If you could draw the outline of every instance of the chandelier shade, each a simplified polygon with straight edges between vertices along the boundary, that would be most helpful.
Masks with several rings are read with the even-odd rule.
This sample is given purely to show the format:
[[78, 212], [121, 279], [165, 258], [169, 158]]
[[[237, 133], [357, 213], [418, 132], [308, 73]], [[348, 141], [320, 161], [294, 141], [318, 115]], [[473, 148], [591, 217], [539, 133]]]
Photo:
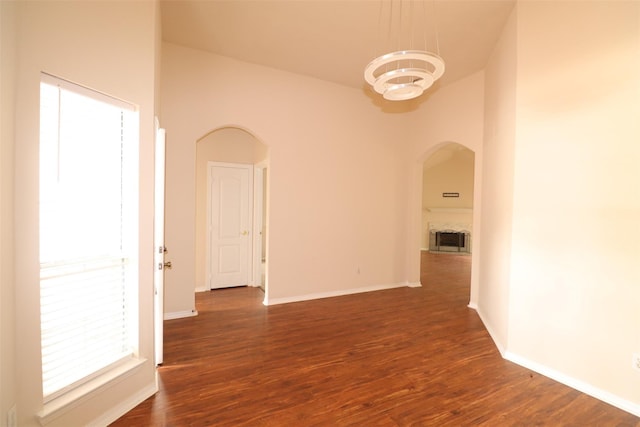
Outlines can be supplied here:
[[444, 74], [445, 68], [444, 61], [438, 55], [425, 51], [409, 50], [388, 53], [376, 58], [367, 65], [364, 75], [366, 82], [371, 85], [376, 92], [382, 94], [385, 99], [396, 101], [411, 99], [419, 96]]
[[[436, 54], [431, 52], [427, 49], [426, 0], [388, 0], [388, 12], [387, 41], [381, 40], [380, 50], [384, 51], [391, 46], [390, 52], [378, 56], [367, 65], [364, 72], [365, 81], [386, 100], [399, 101], [415, 98], [421, 95], [437, 81], [444, 74], [445, 64], [439, 53], [439, 46], [437, 30], [434, 20]], [[379, 31], [383, 33], [383, 12], [385, 0], [380, 0]], [[422, 38], [418, 40], [417, 33], [414, 28], [422, 27]], [[422, 5], [422, 14], [414, 6], [414, 2]], [[408, 4], [403, 7], [404, 2]], [[424, 17], [424, 22], [420, 22]]]

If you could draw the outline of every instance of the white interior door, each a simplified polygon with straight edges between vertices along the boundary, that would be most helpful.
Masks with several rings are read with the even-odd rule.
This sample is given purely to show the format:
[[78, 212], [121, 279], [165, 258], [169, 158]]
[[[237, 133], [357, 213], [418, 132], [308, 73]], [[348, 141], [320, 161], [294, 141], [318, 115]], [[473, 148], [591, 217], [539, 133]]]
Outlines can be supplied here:
[[251, 223], [253, 169], [253, 165], [213, 163], [212, 161], [209, 165], [208, 185], [209, 203], [208, 211], [209, 271], [209, 288], [213, 289], [248, 285], [251, 262], [251, 247], [252, 221]]
[[154, 326], [155, 348], [155, 364], [159, 365], [163, 363], [163, 332], [164, 310], [164, 256], [165, 252], [164, 239], [165, 165], [165, 130], [160, 128], [156, 119], [155, 174], [155, 178], [154, 207], [155, 211], [154, 220], [154, 263], [155, 267], [154, 280]]

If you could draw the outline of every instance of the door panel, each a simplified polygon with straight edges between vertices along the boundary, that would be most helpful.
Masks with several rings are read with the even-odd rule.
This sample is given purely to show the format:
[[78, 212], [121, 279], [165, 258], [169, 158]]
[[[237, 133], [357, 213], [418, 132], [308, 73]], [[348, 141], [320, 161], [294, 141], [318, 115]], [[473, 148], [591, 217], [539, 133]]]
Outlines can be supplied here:
[[247, 285], [249, 281], [249, 275], [251, 240], [250, 236], [251, 224], [250, 216], [252, 199], [251, 187], [252, 165], [226, 165], [212, 164], [209, 168], [210, 217], [208, 226], [209, 232], [210, 260], [210, 281], [209, 285], [211, 289]]
[[219, 247], [219, 269], [220, 273], [226, 274], [233, 273], [242, 269], [242, 262], [240, 250], [239, 245], [225, 245]]

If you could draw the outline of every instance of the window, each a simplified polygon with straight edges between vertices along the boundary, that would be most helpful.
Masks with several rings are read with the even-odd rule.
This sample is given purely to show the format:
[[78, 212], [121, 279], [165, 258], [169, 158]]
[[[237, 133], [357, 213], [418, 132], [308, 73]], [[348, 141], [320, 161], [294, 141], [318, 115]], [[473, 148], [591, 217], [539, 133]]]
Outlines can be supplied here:
[[137, 289], [138, 217], [137, 213], [138, 187], [138, 136], [139, 118], [135, 107], [122, 101], [54, 77], [43, 74], [41, 79], [40, 142], [40, 289], [43, 392], [45, 403], [135, 356], [137, 341]]

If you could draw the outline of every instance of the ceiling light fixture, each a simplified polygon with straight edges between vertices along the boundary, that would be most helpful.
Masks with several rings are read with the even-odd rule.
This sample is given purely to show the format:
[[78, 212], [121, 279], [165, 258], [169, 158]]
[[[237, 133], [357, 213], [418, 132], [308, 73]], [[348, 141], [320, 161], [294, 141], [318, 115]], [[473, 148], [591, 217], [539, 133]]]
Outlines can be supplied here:
[[[382, 94], [385, 99], [393, 101], [401, 101], [415, 98], [419, 96], [444, 74], [445, 68], [444, 60], [439, 56], [439, 43], [437, 29], [435, 30], [436, 46], [437, 54], [427, 51], [426, 32], [426, 1], [421, 1], [425, 17], [423, 25], [423, 38], [424, 50], [413, 49], [414, 39], [413, 23], [415, 15], [414, 16], [413, 0], [409, 0], [410, 6], [408, 12], [403, 13], [403, 1], [399, 0], [397, 19], [394, 19], [394, 0], [389, 0], [389, 11], [388, 40], [393, 47], [393, 31], [396, 30], [396, 50], [379, 56], [369, 63], [365, 69], [364, 76], [366, 82], [370, 84], [376, 92]], [[384, 0], [381, 0], [379, 20], [379, 28], [382, 21]], [[407, 50], [397, 49], [401, 43], [410, 46]], [[403, 32], [407, 35], [408, 41], [403, 40]]]

